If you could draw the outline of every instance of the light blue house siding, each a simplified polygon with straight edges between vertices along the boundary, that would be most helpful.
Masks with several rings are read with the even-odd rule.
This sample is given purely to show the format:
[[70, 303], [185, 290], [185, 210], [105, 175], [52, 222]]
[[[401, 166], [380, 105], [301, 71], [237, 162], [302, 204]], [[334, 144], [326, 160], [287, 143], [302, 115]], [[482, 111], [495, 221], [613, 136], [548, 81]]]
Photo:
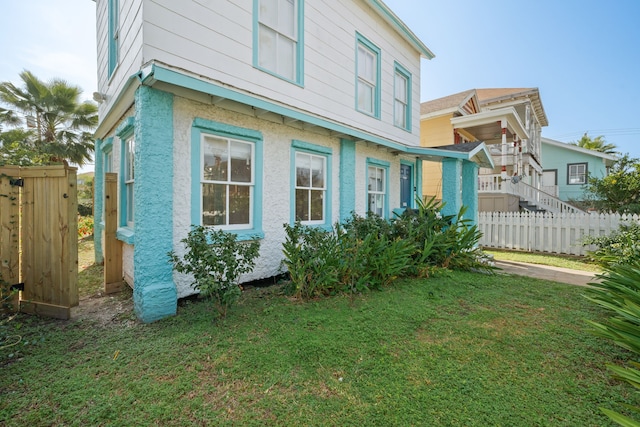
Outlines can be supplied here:
[[556, 185], [558, 198], [565, 201], [578, 200], [585, 200], [585, 184], [588, 176], [601, 178], [607, 175], [607, 168], [616, 160], [614, 156], [586, 149], [546, 138], [542, 138], [541, 151], [541, 162], [546, 186]]

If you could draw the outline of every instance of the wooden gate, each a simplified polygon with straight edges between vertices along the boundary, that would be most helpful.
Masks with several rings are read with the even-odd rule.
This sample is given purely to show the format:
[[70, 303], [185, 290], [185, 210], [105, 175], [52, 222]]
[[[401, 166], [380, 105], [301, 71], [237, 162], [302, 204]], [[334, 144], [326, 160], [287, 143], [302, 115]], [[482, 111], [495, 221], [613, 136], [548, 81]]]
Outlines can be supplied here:
[[63, 166], [25, 167], [5, 166], [0, 168], [0, 274], [4, 281], [21, 289], [19, 307], [22, 312], [64, 319], [70, 318], [70, 307], [78, 305], [77, 184], [76, 169]]

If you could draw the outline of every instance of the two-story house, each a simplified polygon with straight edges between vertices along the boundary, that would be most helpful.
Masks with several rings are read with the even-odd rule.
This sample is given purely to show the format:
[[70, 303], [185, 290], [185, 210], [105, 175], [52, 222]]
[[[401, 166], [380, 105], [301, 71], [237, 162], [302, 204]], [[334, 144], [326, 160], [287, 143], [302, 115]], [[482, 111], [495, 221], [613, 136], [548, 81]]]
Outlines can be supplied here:
[[[426, 102], [421, 104], [421, 144], [428, 147], [461, 146], [480, 141], [486, 144], [496, 167], [480, 168], [478, 182], [478, 210], [483, 211], [515, 211], [523, 209], [542, 209], [552, 211], [566, 211], [574, 208], [543, 191], [543, 168], [541, 162], [541, 129], [549, 123], [537, 88], [493, 88], [489, 89], [474, 89]], [[441, 161], [427, 162], [424, 167], [423, 195], [441, 198], [446, 181], [440, 173]]]
[[[363, 215], [370, 211], [388, 219], [396, 208], [412, 207], [421, 184], [423, 158], [441, 158], [443, 152], [420, 147], [419, 103], [421, 59], [431, 59], [434, 55], [381, 0], [316, 1], [294, 0], [211, 1], [127, 0], [97, 0], [98, 92], [100, 122], [96, 134], [96, 260], [106, 257], [102, 247], [105, 172], [117, 173], [119, 222], [116, 234], [122, 245], [122, 264], [125, 281], [133, 287], [135, 312], [144, 321], [152, 321], [175, 313], [177, 299], [194, 293], [189, 278], [173, 273], [166, 252], [184, 250], [180, 242], [194, 225], [207, 225], [236, 233], [240, 239], [261, 239], [261, 254], [253, 273], [241, 279], [247, 281], [270, 277], [279, 273], [284, 237], [283, 224], [298, 220], [305, 224], [327, 228], [354, 212]], [[466, 154], [455, 153], [454, 162], [467, 161]]]

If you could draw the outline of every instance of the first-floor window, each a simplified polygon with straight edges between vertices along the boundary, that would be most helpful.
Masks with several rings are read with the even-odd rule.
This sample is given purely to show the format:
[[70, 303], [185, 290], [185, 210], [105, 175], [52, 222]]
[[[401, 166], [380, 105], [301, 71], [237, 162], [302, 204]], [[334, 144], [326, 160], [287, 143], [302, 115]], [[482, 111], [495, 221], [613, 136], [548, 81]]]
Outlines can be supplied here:
[[295, 194], [295, 219], [305, 223], [325, 223], [326, 179], [326, 157], [303, 152], [297, 152], [295, 156], [295, 169], [296, 173]]
[[568, 184], [571, 185], [582, 184], [586, 184], [587, 178], [587, 163], [579, 163], [575, 164], [568, 164]]
[[384, 217], [384, 211], [386, 192], [386, 169], [382, 167], [372, 165], [368, 165], [368, 211], [382, 217]]
[[201, 151], [201, 178], [202, 224], [206, 226], [216, 226], [228, 229], [234, 229], [251, 228], [252, 222], [254, 183], [254, 170], [255, 144], [245, 141], [210, 135], [203, 135]]
[[126, 207], [126, 226], [133, 226], [134, 218], [134, 191], [135, 169], [134, 167], [135, 163], [135, 141], [133, 135], [125, 140], [124, 147], [124, 176]]

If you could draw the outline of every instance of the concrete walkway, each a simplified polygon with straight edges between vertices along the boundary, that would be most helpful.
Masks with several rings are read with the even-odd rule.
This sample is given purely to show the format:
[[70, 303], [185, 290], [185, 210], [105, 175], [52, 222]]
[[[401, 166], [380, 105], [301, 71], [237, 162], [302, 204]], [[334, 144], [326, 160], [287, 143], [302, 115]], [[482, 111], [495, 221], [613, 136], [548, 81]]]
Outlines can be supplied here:
[[495, 260], [495, 266], [501, 269], [497, 274], [512, 274], [526, 276], [546, 280], [575, 285], [582, 286], [588, 286], [589, 282], [596, 281], [595, 276], [596, 273], [559, 267], [538, 264], [534, 264], [511, 261]]

